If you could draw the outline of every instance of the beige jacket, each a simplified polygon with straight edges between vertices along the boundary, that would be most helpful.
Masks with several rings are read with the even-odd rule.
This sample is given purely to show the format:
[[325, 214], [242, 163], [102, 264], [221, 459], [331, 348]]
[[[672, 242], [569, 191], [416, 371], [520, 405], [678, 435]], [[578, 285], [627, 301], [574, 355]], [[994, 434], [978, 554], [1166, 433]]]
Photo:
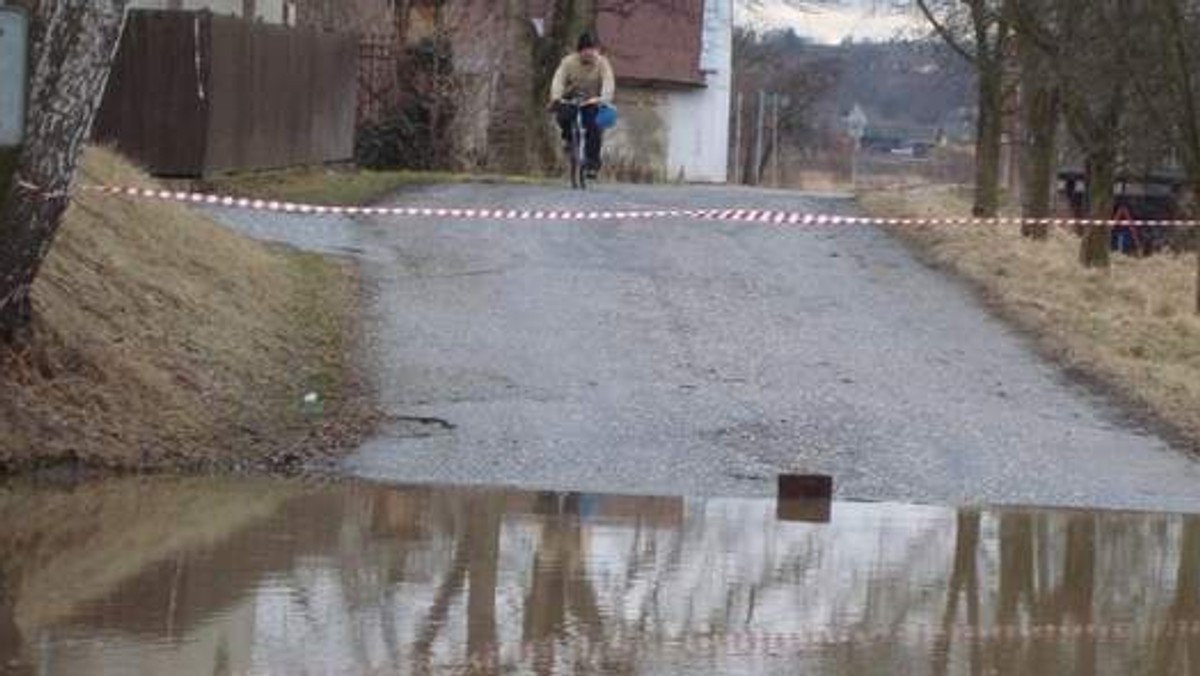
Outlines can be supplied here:
[[600, 98], [607, 103], [611, 103], [615, 92], [615, 78], [610, 62], [600, 54], [591, 65], [584, 64], [576, 52], [565, 57], [561, 62], [552, 81], [550, 95], [552, 101], [557, 101], [569, 94], [576, 93], [586, 98]]

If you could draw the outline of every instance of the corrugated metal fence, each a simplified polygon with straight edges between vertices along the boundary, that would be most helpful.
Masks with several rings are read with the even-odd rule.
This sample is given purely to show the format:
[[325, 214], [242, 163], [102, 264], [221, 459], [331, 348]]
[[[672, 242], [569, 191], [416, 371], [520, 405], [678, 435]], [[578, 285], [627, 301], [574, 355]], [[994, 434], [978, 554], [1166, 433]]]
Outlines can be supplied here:
[[111, 143], [159, 176], [207, 176], [229, 172], [352, 160], [358, 92], [358, 41], [355, 36], [257, 23], [201, 12], [137, 11], [131, 12], [93, 135], [98, 142]]

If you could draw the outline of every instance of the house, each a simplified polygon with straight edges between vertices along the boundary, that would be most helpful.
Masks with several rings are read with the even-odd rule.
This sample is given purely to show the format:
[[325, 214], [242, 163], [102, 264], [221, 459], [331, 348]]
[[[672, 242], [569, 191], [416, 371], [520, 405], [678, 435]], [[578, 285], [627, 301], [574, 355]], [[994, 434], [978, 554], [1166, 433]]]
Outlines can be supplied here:
[[626, 0], [596, 0], [596, 28], [599, 41], [612, 62], [618, 78], [617, 104], [622, 120], [607, 142], [606, 149], [611, 164], [647, 167], [665, 178], [704, 182], [726, 182], [728, 170], [732, 78], [733, 0], [673, 0], [669, 3]]
[[[375, 123], [386, 131], [389, 117], [424, 101], [429, 110], [417, 112], [415, 129], [424, 130], [442, 165], [521, 172], [546, 165], [547, 150], [555, 146], [550, 121], [538, 101], [548, 84], [558, 48], [547, 49], [551, 38], [563, 41], [562, 25], [571, 25], [562, 50], [573, 44], [578, 29], [591, 25], [617, 72], [621, 121], [606, 139], [607, 163], [617, 178], [652, 177], [723, 183], [727, 178], [732, 67], [733, 0], [598, 0], [565, 6], [550, 0], [445, 0], [131, 0], [135, 9], [208, 11], [216, 22], [249, 17], [266, 33], [284, 26], [359, 36], [357, 116], [359, 131]], [[281, 145], [257, 160], [202, 162], [204, 173], [275, 165], [305, 156]], [[152, 122], [168, 131], [166, 122], [123, 116], [141, 100], [141, 92], [126, 88], [125, 109], [110, 107], [109, 128], [122, 125], [124, 137]], [[452, 72], [446, 77], [420, 60], [431, 38], [448, 37]], [[163, 62], [176, 63], [184, 80], [197, 78], [178, 64], [192, 63], [182, 51]], [[131, 146], [153, 151], [162, 143], [142, 134]], [[196, 87], [169, 80], [181, 97]], [[221, 61], [224, 52], [199, 49], [202, 66], [208, 54]], [[208, 139], [225, 139], [229, 133], [213, 131]], [[309, 158], [330, 161], [326, 153], [309, 154]], [[340, 142], [337, 159], [345, 159], [345, 142]], [[120, 83], [140, 81], [132, 71]], [[185, 165], [196, 166], [199, 149]], [[405, 146], [409, 158], [422, 155]], [[545, 126], [523, 122], [543, 119]], [[171, 171], [190, 172], [185, 166]]]
[[[652, 177], [723, 183], [727, 178], [732, 67], [733, 0], [595, 0], [577, 5], [568, 15], [561, 4], [547, 0], [517, 0], [509, 4], [487, 0], [409, 0], [403, 21], [405, 42], [411, 46], [440, 32], [453, 44], [453, 82], [455, 118], [447, 135], [455, 139], [455, 167], [524, 171], [543, 165], [537, 147], [557, 147], [550, 119], [541, 108], [541, 101], [559, 55], [546, 50], [550, 39], [559, 40], [562, 57], [572, 48], [579, 30], [591, 25], [618, 78], [619, 125], [606, 136], [606, 164], [619, 180]], [[544, 120], [544, 125], [514, 124], [514, 120]], [[571, 25], [564, 35], [562, 24]]]

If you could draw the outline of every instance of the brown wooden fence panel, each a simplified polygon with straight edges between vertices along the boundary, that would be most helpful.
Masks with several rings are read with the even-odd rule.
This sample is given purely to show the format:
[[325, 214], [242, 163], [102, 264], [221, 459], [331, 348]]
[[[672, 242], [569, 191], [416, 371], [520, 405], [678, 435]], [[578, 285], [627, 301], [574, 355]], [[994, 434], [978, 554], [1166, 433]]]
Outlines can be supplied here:
[[[114, 75], [114, 84], [107, 93], [96, 137], [114, 141], [120, 148], [159, 174], [195, 176], [351, 160], [353, 156], [357, 94], [358, 50], [355, 36], [250, 22], [203, 12], [132, 12]], [[185, 64], [190, 64], [190, 108], [177, 101], [189, 83]]]
[[162, 175], [195, 175], [203, 165], [205, 151], [207, 108], [201, 76], [195, 57], [198, 39], [203, 40], [203, 23], [199, 15], [170, 12], [133, 12], [129, 18], [109, 81], [105, 98], [94, 125], [94, 140], [115, 146], [121, 151]]

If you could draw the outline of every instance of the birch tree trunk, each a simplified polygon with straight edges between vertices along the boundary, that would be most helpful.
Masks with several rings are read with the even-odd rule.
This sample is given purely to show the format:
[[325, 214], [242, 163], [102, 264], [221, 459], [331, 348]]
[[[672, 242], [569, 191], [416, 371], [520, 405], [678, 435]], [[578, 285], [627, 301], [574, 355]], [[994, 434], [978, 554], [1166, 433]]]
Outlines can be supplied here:
[[0, 190], [0, 341], [11, 342], [23, 336], [31, 320], [31, 287], [54, 240], [67, 206], [78, 161], [99, 107], [123, 25], [125, 0], [22, 0], [16, 4], [27, 7], [31, 20], [31, 79], [24, 145], [17, 155], [11, 179]]

